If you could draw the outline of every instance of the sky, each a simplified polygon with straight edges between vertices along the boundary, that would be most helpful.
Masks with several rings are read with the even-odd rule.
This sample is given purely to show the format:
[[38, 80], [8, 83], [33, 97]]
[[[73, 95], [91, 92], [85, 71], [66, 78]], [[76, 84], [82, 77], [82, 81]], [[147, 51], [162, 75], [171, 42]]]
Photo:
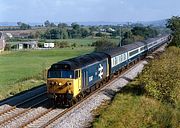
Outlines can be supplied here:
[[90, 22], [95, 21], [95, 22], [99, 21], [114, 22], [127, 22], [148, 21], [152, 21], [169, 18], [172, 16], [176, 16], [180, 15], [180, 0], [0, 0], [0, 22], [18, 22], [18, 21], [31, 23], [34, 22], [42, 22], [42, 23], [46, 20], [53, 22]]

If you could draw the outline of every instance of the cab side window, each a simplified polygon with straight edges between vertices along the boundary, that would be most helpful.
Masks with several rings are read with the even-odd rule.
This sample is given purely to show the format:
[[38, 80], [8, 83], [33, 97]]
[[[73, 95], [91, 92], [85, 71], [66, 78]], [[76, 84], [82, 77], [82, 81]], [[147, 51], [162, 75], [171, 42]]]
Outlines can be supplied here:
[[79, 75], [78, 71], [79, 70], [75, 71], [75, 79], [79, 78]]
[[80, 70], [78, 70], [78, 76], [80, 79]]

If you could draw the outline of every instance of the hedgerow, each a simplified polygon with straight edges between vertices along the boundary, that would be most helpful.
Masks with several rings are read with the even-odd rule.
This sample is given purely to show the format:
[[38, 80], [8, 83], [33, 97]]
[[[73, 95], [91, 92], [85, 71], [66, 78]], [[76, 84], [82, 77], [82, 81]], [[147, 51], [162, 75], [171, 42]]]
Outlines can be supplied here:
[[113, 100], [99, 108], [94, 111], [96, 117], [93, 123], [92, 122], [92, 127], [97, 128], [111, 128], [115, 127], [120, 128], [179, 128], [180, 124], [180, 49], [173, 47], [169, 47], [164, 54], [157, 58], [153, 60], [146, 65], [143, 71], [137, 78], [127, 85], [121, 89], [121, 91], [117, 94]]
[[143, 85], [145, 86], [145, 90], [147, 94], [147, 95], [152, 96], [156, 99], [160, 100], [164, 102], [170, 103], [170, 104], [174, 105], [178, 103], [177, 99], [180, 98], [180, 93], [176, 92], [179, 90], [180, 86], [180, 49], [173, 47], [169, 47], [165, 53], [158, 59], [153, 60], [143, 71], [142, 74], [137, 80], [139, 83], [139, 85]]

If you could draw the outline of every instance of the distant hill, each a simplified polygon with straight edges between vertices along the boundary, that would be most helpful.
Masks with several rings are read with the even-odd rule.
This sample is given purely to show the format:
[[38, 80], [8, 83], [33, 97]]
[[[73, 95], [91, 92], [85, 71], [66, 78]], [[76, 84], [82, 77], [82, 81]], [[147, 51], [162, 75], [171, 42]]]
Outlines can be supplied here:
[[[17, 22], [0, 22], [0, 26], [17, 26]], [[38, 25], [42, 25], [44, 23], [27, 23], [30, 24], [32, 26]]]
[[145, 25], [149, 25], [158, 26], [165, 27], [167, 22], [167, 19], [163, 19], [163, 20], [152, 21], [144, 22], [139, 22]]
[[165, 27], [167, 22], [167, 19], [162, 19], [164, 20], [151, 21], [147, 21], [133, 22], [106, 22], [102, 21], [96, 22], [76, 22], [82, 25], [88, 26], [89, 25], [115, 25], [122, 24], [120, 25], [127, 24], [134, 24], [138, 23], [142, 24], [146, 26], [149, 25], [158, 26]]
[[[165, 27], [167, 20], [168, 19], [164, 19], [164, 20], [151, 21], [143, 22], [145, 21], [135, 22], [108, 22], [104, 21], [92, 22], [94, 21], [90, 22], [92, 21], [86, 22], [77, 22], [78, 24], [88, 26], [104, 25], [116, 25], [121, 24], [121, 25], [130, 23], [128, 24], [131, 24], [140, 23], [144, 25], [150, 25], [157, 26], [161, 26]], [[17, 22], [0, 22], [0, 26], [17, 26]], [[32, 26], [38, 25], [42, 25], [44, 23], [27, 23], [30, 24]], [[65, 22], [69, 25], [73, 22]], [[55, 22], [55, 24], [58, 24], [58, 22]]]

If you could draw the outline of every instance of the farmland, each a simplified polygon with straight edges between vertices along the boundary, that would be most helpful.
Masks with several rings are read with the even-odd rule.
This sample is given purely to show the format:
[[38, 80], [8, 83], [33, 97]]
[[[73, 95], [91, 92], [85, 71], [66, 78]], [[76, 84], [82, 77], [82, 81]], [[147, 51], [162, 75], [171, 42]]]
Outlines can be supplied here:
[[2, 54], [0, 54], [0, 95], [0, 99], [2, 99], [10, 96], [22, 91], [33, 87], [45, 82], [43, 79], [44, 79], [45, 72], [50, 65], [55, 62], [69, 58], [81, 55], [87, 53], [92, 52], [94, 48], [92, 47], [82, 47], [80, 48], [74, 48], [72, 51], [72, 48], [57, 49], [49, 50], [33, 50], [17, 51], [5, 52]]
[[[61, 39], [55, 40], [61, 42], [64, 41], [70, 43], [70, 44], [77, 43], [77, 45], [90, 45], [94, 42], [100, 39], [101, 38], [86, 38], [82, 39]], [[110, 39], [108, 40], [115, 43], [119, 42], [119, 39]], [[49, 42], [53, 42], [54, 40], [46, 40]]]
[[[70, 45], [74, 44], [74, 43], [78, 46], [86, 46], [90, 45], [94, 42], [97, 42], [95, 41], [102, 39], [100, 38], [85, 38], [81, 39], [63, 39], [49, 40], [51, 39], [45, 40], [39, 40], [39, 43], [44, 44], [42, 43], [49, 42], [66, 42]], [[117, 44], [119, 41], [119, 39], [107, 39], [110, 41]], [[13, 45], [19, 43], [17, 42], [21, 42], [19, 41], [14, 41], [10, 42], [6, 42], [9, 44]], [[21, 39], [21, 41], [26, 41], [28, 41], [28, 39]]]

